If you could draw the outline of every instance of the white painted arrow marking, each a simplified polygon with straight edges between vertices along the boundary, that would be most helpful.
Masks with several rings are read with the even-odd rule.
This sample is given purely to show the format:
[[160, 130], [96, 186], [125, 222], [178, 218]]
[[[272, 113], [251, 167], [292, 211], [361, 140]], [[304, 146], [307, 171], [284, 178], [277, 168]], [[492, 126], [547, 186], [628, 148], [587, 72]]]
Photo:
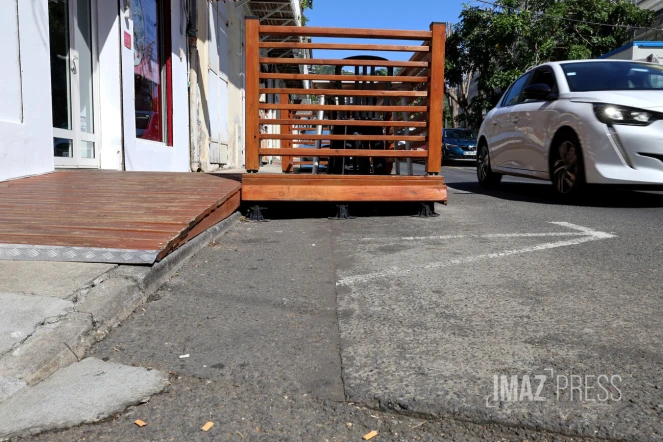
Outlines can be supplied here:
[[[405, 241], [434, 240], [461, 239], [466, 238], [508, 238], [531, 237], [556, 237], [579, 236], [584, 236], [588, 234], [580, 232], [550, 232], [548, 233], [503, 233], [481, 234], [440, 235], [428, 236], [414, 236], [397, 238], [398, 240]], [[381, 237], [379, 238], [360, 238], [358, 241], [393, 241], [394, 237]], [[343, 239], [340, 241], [353, 242], [357, 239]]]
[[[572, 234], [575, 237], [571, 239], [540, 244], [523, 248], [448, 260], [440, 262], [435, 262], [422, 266], [411, 268], [393, 268], [378, 272], [371, 273], [363, 275], [356, 275], [343, 278], [337, 282], [337, 286], [348, 286], [353, 284], [366, 282], [380, 278], [396, 276], [403, 276], [418, 270], [428, 270], [437, 269], [454, 265], [471, 263], [483, 260], [510, 256], [575, 245], [598, 240], [614, 238], [616, 235], [609, 233], [595, 230], [585, 227], [566, 222], [551, 222], [551, 223], [581, 232]], [[509, 237], [531, 237], [533, 234], [506, 234]], [[563, 236], [559, 233], [551, 233], [549, 234], [535, 234], [537, 236]], [[500, 234], [491, 234], [489, 235], [477, 235], [477, 237], [499, 237]], [[411, 237], [414, 239], [430, 239], [436, 237]], [[451, 239], [465, 236], [459, 235], [453, 236], [444, 239]]]

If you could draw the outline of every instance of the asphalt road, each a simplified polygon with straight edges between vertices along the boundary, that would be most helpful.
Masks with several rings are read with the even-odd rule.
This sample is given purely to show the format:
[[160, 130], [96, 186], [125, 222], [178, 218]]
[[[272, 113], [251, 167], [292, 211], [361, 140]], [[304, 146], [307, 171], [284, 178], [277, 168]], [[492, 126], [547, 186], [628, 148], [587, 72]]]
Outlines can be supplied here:
[[[478, 187], [473, 167], [456, 164], [443, 168], [449, 191], [449, 206], [436, 206], [441, 217], [424, 219], [407, 216], [410, 207], [354, 206], [359, 218], [345, 222], [325, 219], [331, 207], [272, 206], [270, 223], [242, 223], [195, 257], [144, 306], [92, 350], [92, 357], [169, 371], [173, 381], [169, 390], [109, 421], [44, 435], [36, 440], [272, 440], [358, 440], [372, 429], [380, 433], [374, 440], [661, 440], [663, 432], [663, 252], [661, 230], [662, 194], [613, 190], [596, 191], [574, 204], [561, 204], [548, 183], [507, 178], [499, 190], [484, 192]], [[199, 428], [208, 420], [216, 423], [206, 434]], [[135, 418], [149, 422], [143, 429], [132, 424]]]

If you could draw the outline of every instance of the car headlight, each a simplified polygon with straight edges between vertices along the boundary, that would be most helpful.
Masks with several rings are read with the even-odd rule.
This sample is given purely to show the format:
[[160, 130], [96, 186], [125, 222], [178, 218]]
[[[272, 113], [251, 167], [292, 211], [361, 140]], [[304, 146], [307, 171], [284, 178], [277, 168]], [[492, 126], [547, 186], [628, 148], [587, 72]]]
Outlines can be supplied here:
[[459, 145], [451, 144], [447, 144], [449, 143], [445, 144], [445, 147], [449, 149], [460, 149], [462, 150], [460, 146]]
[[616, 105], [604, 104], [594, 104], [594, 111], [596, 116], [602, 123], [610, 125], [615, 124], [623, 125], [646, 126], [659, 119], [663, 116], [661, 114], [634, 108]]

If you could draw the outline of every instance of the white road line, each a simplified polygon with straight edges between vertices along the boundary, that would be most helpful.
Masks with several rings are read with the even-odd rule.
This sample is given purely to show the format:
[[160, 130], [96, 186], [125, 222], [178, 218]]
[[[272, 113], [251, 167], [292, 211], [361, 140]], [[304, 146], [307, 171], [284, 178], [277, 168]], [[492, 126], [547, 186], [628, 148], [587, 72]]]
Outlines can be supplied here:
[[557, 248], [576, 245], [597, 240], [613, 238], [617, 236], [610, 233], [598, 231], [588, 228], [565, 222], [553, 222], [550, 224], [555, 224], [583, 232], [581, 236], [571, 239], [530, 246], [524, 248], [454, 259], [432, 263], [422, 266], [407, 268], [399, 268], [395, 267], [387, 270], [361, 275], [355, 275], [340, 279], [337, 283], [337, 286], [347, 286], [359, 283], [368, 282], [380, 278], [398, 276], [403, 276], [416, 271], [437, 269], [454, 265], [471, 263], [479, 261], [528, 253]]
[[598, 231], [585, 227], [570, 223], [566, 222], [551, 222], [551, 224], [555, 224], [582, 232], [587, 235], [594, 237], [598, 239], [607, 239], [616, 237], [616, 235], [610, 233]]
[[554, 237], [577, 236], [586, 236], [588, 233], [574, 232], [552, 232], [548, 233], [521, 233], [507, 234], [509, 233], [477, 234], [451, 235], [432, 236], [410, 237], [392, 238], [394, 237], [371, 238], [349, 239], [344, 239], [341, 241], [389, 241], [400, 240], [404, 241], [427, 240], [442, 240], [451, 239], [474, 238], [507, 238], [530, 237]]

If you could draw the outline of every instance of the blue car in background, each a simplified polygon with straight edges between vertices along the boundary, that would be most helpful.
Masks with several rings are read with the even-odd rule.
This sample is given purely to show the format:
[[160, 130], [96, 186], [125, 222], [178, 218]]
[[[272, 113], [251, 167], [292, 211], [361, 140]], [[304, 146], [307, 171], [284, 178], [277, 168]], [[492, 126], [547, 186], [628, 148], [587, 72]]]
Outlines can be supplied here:
[[448, 160], [461, 160], [465, 159], [470, 160], [476, 160], [477, 150], [477, 133], [468, 129], [449, 129], [445, 128], [443, 131], [443, 144], [442, 148], [443, 154], [443, 159]]

